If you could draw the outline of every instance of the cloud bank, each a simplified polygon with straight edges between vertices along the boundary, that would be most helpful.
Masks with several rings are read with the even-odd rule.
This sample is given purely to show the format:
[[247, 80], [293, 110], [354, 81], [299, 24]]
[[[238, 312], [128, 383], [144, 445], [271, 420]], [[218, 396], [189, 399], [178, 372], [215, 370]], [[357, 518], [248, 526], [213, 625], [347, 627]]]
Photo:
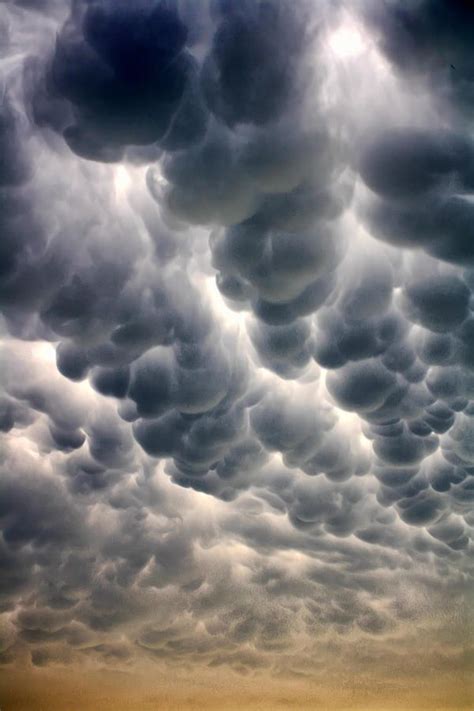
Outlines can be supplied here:
[[472, 581], [474, 470], [474, 145], [469, 118], [474, 107], [470, 3], [423, 0], [413, 3], [234, 0], [92, 0], [23, 2], [3, 4], [0, 127], [1, 474], [0, 479], [0, 661], [8, 668], [134, 669], [143, 664], [315, 680], [373, 669], [383, 677], [397, 658], [402, 679], [409, 674], [414, 623], [431, 648], [425, 665], [445, 674], [462, 667], [473, 646], [466, 637], [467, 594]]

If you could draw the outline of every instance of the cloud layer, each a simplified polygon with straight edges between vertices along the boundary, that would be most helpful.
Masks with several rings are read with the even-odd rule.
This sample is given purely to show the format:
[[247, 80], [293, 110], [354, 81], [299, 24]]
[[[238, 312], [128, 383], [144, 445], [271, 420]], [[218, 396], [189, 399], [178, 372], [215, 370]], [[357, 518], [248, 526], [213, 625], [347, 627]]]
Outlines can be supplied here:
[[474, 260], [473, 243], [474, 146], [469, 121], [473, 104], [468, 2], [366, 3], [150, 0], [77, 0], [71, 4], [49, 1], [4, 3], [2, 25], [0, 140], [1, 475], [0, 480], [0, 662], [47, 668], [71, 664], [125, 670], [146, 662], [315, 679], [346, 665], [355, 670], [354, 649], [364, 649], [366, 670], [375, 659], [382, 675], [396, 657], [407, 674], [414, 645], [409, 626], [416, 624], [433, 649], [429, 664], [444, 672], [461, 666], [472, 645], [466, 638], [466, 594], [472, 581], [474, 469]]

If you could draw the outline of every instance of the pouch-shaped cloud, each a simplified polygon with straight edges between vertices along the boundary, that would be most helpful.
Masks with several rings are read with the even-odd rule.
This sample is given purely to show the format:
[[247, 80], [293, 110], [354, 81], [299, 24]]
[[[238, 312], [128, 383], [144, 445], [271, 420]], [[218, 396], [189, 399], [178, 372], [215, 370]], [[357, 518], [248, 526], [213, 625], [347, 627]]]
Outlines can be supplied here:
[[[197, 682], [200, 674], [242, 674], [250, 681], [290, 679], [323, 688], [364, 675], [375, 697], [397, 661], [397, 684], [412, 685], [431, 669], [459, 680], [467, 655], [465, 597], [472, 580], [474, 439], [474, 258], [472, 234], [474, 151], [468, 119], [471, 102], [467, 3], [350, 3], [235, 0], [78, 0], [71, 3], [6, 2], [0, 116], [0, 384], [0, 566], [0, 662], [18, 669], [78, 667], [126, 671], [174, 669]], [[427, 649], [420, 671], [412, 669], [414, 625], [420, 629]]]

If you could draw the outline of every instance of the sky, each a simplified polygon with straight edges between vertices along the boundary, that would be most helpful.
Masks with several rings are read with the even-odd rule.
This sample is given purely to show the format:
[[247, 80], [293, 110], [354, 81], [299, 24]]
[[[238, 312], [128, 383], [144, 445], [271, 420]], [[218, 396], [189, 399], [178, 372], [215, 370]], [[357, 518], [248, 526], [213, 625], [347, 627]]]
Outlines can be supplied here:
[[0, 700], [1, 711], [222, 711], [303, 709], [323, 711], [473, 711], [474, 435], [474, 6], [463, 0], [3, 0], [0, 7]]

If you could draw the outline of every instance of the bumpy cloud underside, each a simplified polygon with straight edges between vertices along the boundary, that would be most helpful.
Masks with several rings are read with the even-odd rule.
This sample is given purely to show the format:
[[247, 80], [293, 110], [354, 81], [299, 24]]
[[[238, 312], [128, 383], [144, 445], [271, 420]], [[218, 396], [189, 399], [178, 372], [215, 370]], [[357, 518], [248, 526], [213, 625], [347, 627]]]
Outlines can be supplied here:
[[[389, 3], [262, 0], [76, 0], [72, 2], [4, 2], [1, 11], [0, 199], [1, 427], [0, 494], [0, 660], [8, 665], [22, 659], [39, 666], [82, 662], [124, 667], [145, 656], [159, 663], [227, 665], [242, 673], [262, 669], [310, 676], [324, 672], [324, 644], [347, 651], [356, 639], [390, 635], [401, 656], [407, 620], [433, 629], [433, 610], [460, 606], [472, 575], [474, 474], [474, 87], [471, 3], [434, 0]], [[451, 641], [451, 656], [461, 655], [460, 642]]]

